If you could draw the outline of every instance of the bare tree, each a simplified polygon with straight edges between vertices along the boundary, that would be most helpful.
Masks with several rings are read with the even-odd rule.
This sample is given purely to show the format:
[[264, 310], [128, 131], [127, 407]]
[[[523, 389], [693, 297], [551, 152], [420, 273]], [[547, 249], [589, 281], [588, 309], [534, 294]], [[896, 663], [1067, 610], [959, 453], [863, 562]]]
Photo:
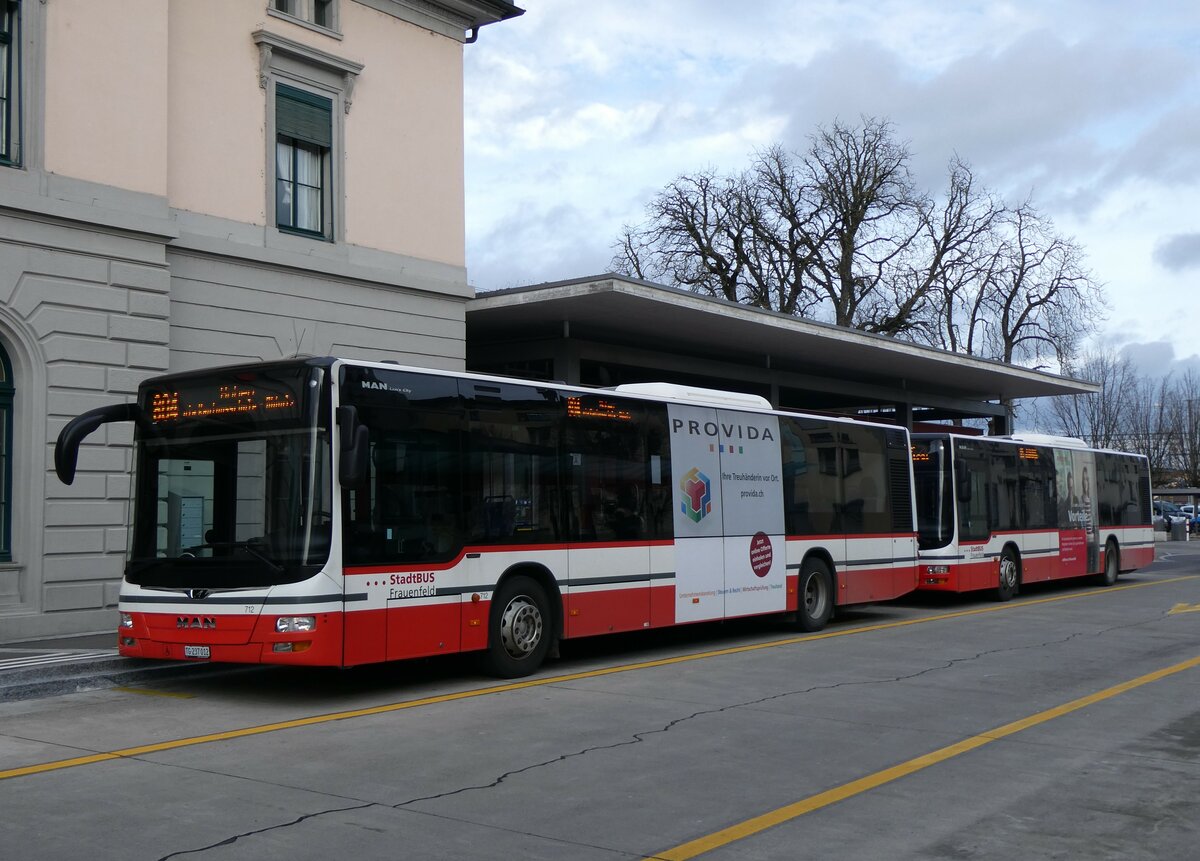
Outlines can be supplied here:
[[758, 153], [751, 169], [737, 176], [721, 177], [711, 170], [678, 177], [648, 203], [645, 223], [626, 227], [614, 249], [613, 270], [647, 279], [663, 278], [672, 284], [727, 299], [791, 314], [821, 317], [842, 325], [895, 336], [917, 328], [916, 314], [931, 286], [928, 279], [913, 278], [910, 260], [927, 224], [930, 202], [918, 192], [908, 171], [909, 150], [895, 141], [889, 121], [865, 117], [859, 127], [837, 123], [818, 129], [805, 156], [794, 156], [778, 145]]
[[889, 335], [901, 334], [913, 328], [913, 312], [929, 289], [928, 283], [897, 277], [907, 255], [922, 233], [930, 202], [917, 190], [907, 167], [911, 155], [906, 146], [894, 140], [891, 124], [885, 120], [864, 117], [861, 127], [850, 127], [837, 122], [817, 130], [804, 161], [804, 172], [818, 194], [816, 220], [823, 228], [815, 239], [820, 245], [812, 267], [817, 289], [832, 308], [834, 324]]
[[1173, 391], [1174, 409], [1178, 417], [1178, 465], [1182, 482], [1187, 486], [1193, 487], [1200, 486], [1200, 427], [1196, 426], [1200, 418], [1200, 376], [1194, 368], [1189, 367], [1177, 381]]
[[984, 294], [982, 303], [990, 322], [986, 328], [990, 356], [1009, 363], [1019, 361], [1043, 368], [1047, 359], [1053, 358], [1060, 367], [1069, 364], [1081, 338], [1094, 332], [1104, 306], [1103, 291], [1083, 265], [1083, 251], [1074, 240], [1055, 234], [1052, 223], [1027, 202], [1007, 213], [1004, 239], [997, 248], [997, 259], [981, 289]]
[[647, 207], [648, 223], [639, 230], [626, 226], [614, 262], [619, 261], [618, 271], [647, 280], [664, 278], [677, 285], [740, 303], [753, 304], [741, 283], [745, 263], [742, 248], [743, 227], [738, 211], [741, 194], [739, 178], [721, 178], [710, 170], [690, 176], [680, 176], [655, 197]]
[[911, 276], [930, 288], [929, 314], [926, 319], [923, 341], [956, 352], [975, 354], [983, 352], [985, 316], [984, 291], [978, 287], [995, 279], [999, 258], [996, 238], [1005, 214], [1004, 206], [990, 192], [977, 188], [971, 168], [957, 156], [949, 165], [948, 185], [944, 201], [925, 221], [925, 242], [930, 251], [923, 269], [914, 271]]
[[1065, 435], [1084, 439], [1089, 445], [1099, 448], [1120, 448], [1126, 443], [1128, 418], [1130, 413], [1129, 400], [1132, 392], [1139, 383], [1135, 369], [1128, 358], [1120, 356], [1112, 350], [1101, 350], [1088, 355], [1077, 365], [1069, 365], [1063, 369], [1074, 376], [1099, 385], [1101, 389], [1100, 393], [1062, 396], [1050, 399], [1049, 406], [1050, 417], [1056, 424], [1055, 430]]
[[761, 306], [789, 314], [810, 316], [818, 311], [822, 299], [811, 287], [814, 271], [818, 265], [822, 241], [828, 231], [820, 222], [821, 211], [819, 201], [812, 186], [798, 170], [791, 157], [778, 144], [758, 154], [747, 190], [748, 204], [745, 211], [751, 218], [747, 226], [751, 239], [747, 246], [764, 264], [754, 268], [755, 288], [762, 300]]
[[1177, 432], [1178, 410], [1173, 407], [1171, 374], [1159, 378], [1139, 377], [1135, 385], [1129, 387], [1126, 405], [1128, 418], [1126, 426], [1124, 449], [1145, 454], [1149, 460], [1152, 482], [1156, 486], [1166, 482], [1171, 472], [1172, 462], [1173, 438]]
[[779, 146], [760, 152], [751, 170], [737, 177], [720, 177], [712, 171], [677, 178], [647, 206], [648, 222], [638, 227], [625, 226], [613, 260], [614, 271], [649, 280], [664, 279], [673, 284], [727, 300], [789, 314], [812, 314], [820, 300], [806, 286], [813, 256], [814, 207], [787, 154]]
[[909, 170], [910, 153], [886, 119], [863, 117], [859, 125], [834, 124], [816, 130], [804, 155], [791, 154], [776, 145], [757, 154], [750, 169], [727, 177], [710, 170], [677, 178], [649, 202], [644, 223], [626, 227], [614, 247], [613, 270], [649, 280], [659, 280], [724, 299], [1001, 360], [1042, 366], [1052, 359], [1062, 364], [1071, 358], [1081, 336], [1093, 330], [1103, 303], [1102, 290], [1083, 266], [1083, 251], [1073, 240], [1061, 237], [1029, 201], [1010, 211], [977, 183], [966, 161], [956, 157], [950, 162], [945, 196], [938, 202], [917, 188]]

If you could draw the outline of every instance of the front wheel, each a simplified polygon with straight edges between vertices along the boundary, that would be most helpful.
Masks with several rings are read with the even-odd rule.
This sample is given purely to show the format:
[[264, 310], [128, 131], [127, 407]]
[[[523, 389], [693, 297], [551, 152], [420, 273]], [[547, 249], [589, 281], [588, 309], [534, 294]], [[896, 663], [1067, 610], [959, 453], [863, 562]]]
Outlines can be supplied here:
[[1110, 540], [1106, 545], [1104, 559], [1104, 567], [1102, 573], [1097, 576], [1097, 584], [1104, 586], [1113, 586], [1117, 581], [1120, 571], [1119, 549], [1115, 541]]
[[996, 596], [999, 601], [1007, 601], [1013, 598], [1018, 591], [1019, 581], [1019, 565], [1016, 555], [1010, 548], [1006, 548], [1001, 555], [999, 563], [999, 575]]
[[494, 595], [491, 606], [488, 648], [484, 656], [484, 666], [487, 673], [503, 678], [514, 678], [529, 675], [539, 668], [548, 654], [551, 642], [551, 616], [545, 590], [532, 578], [521, 575], [506, 580]]
[[799, 598], [796, 625], [800, 630], [807, 632], [817, 632], [825, 627], [833, 613], [833, 578], [826, 564], [818, 559], [808, 559], [802, 566], [799, 577]]

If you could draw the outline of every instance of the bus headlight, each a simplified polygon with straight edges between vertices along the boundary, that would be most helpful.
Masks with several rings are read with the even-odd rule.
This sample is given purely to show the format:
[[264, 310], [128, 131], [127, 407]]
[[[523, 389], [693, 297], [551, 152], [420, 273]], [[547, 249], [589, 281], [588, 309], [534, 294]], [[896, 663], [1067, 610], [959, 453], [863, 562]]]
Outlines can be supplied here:
[[944, 575], [949, 573], [949, 566], [945, 565], [931, 565], [926, 567], [927, 574], [934, 575]]
[[294, 617], [280, 617], [276, 619], [275, 626], [276, 633], [298, 633], [314, 631], [316, 626], [316, 620], [315, 616], [296, 616]]
[[131, 614], [122, 612], [120, 615], [119, 627], [124, 629], [133, 627], [133, 620]]

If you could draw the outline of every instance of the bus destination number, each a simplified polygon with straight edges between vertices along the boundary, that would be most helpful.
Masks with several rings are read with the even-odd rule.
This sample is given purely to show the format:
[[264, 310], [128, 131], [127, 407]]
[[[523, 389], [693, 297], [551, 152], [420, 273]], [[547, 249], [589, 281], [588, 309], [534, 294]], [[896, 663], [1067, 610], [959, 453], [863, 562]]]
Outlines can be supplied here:
[[633, 419], [632, 413], [628, 410], [602, 398], [598, 398], [585, 403], [584, 397], [567, 397], [567, 414], [569, 418], [579, 418], [602, 419], [627, 422]]
[[202, 392], [191, 399], [183, 400], [178, 391], [156, 392], [151, 395], [150, 404], [151, 419], [155, 422], [164, 422], [229, 415], [268, 412], [280, 409], [290, 409], [296, 405], [291, 392], [261, 392], [255, 388], [243, 385], [223, 385], [207, 392]]

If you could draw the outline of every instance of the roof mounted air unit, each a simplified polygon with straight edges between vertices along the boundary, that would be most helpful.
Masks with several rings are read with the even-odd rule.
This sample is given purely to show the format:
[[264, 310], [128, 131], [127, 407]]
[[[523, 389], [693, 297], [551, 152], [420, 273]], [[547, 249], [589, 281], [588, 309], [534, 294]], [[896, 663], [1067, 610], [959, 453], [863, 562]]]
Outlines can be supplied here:
[[669, 383], [653, 382], [619, 385], [611, 390], [619, 393], [641, 395], [670, 400], [676, 400], [719, 407], [767, 410], [774, 409], [769, 401], [761, 396], [745, 393], [724, 391]]
[[1088, 448], [1087, 442], [1079, 438], [1036, 433], [1022, 433], [988, 438], [997, 439], [1005, 439], [1035, 445], [1041, 445], [1074, 448]]

